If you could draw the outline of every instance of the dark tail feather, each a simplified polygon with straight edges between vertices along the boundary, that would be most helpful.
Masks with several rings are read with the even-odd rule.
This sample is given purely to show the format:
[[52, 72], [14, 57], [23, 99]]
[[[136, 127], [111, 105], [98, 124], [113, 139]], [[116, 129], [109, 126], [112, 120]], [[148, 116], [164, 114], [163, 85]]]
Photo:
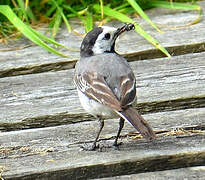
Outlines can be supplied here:
[[152, 129], [143, 117], [132, 107], [128, 107], [128, 108], [121, 112], [118, 112], [118, 113], [123, 119], [127, 119], [141, 134], [141, 135], [147, 139], [154, 139], [156, 137], [154, 131]]

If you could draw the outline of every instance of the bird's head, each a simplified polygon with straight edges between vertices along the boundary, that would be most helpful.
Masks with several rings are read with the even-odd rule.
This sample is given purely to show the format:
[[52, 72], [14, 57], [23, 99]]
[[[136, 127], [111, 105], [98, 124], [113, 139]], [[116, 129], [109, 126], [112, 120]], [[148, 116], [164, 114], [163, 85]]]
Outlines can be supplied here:
[[134, 25], [132, 24], [125, 24], [124, 26], [120, 28], [116, 28], [105, 26], [97, 27], [92, 30], [89, 32], [87, 34], [84, 38], [80, 48], [80, 53], [81, 57], [86, 57], [104, 53], [105, 52], [115, 52], [115, 42], [118, 36], [122, 33], [126, 31], [129, 31], [134, 29]]

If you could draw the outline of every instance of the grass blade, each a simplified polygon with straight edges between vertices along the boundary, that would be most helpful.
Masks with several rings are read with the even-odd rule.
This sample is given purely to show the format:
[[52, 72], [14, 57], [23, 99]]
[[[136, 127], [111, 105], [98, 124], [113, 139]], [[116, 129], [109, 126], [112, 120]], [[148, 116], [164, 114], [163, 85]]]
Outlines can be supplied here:
[[61, 14], [65, 24], [68, 31], [69, 32], [71, 32], [71, 27], [69, 23], [62, 10], [61, 9]]
[[29, 6], [29, 0], [26, 0], [25, 3], [25, 10], [28, 16], [32, 21], [36, 21], [36, 18], [33, 13]]
[[66, 25], [68, 32], [71, 32], [71, 27], [69, 23], [62, 10], [63, 9], [59, 7], [59, 5], [55, 2], [57, 1], [52, 0], [55, 5], [59, 11], [64, 21], [64, 22]]
[[144, 12], [136, 2], [135, 0], [127, 0], [130, 5], [137, 11], [139, 15], [143, 18], [149, 23], [150, 23], [152, 27], [156, 29], [158, 32], [162, 33], [162, 32], [150, 19]]
[[59, 9], [57, 9], [54, 20], [54, 24], [52, 30], [52, 36], [55, 37], [59, 29], [60, 25], [62, 21], [61, 13], [60, 13]]
[[[119, 13], [119, 12], [112, 9], [107, 6], [104, 6], [103, 9], [105, 15], [106, 13], [106, 15], [117, 19], [123, 22], [133, 23], [134, 21], [132, 19], [125, 15], [121, 13]], [[97, 12], [99, 13], [100, 11], [100, 6], [98, 4], [94, 4], [93, 7], [96, 11]]]
[[24, 18], [25, 18], [27, 23], [29, 22], [27, 14], [25, 9], [24, 2], [23, 0], [17, 0], [19, 6], [23, 14]]
[[47, 11], [45, 14], [46, 17], [50, 17], [53, 12], [54, 14], [55, 9], [56, 11], [56, 6], [54, 5], [52, 5]]
[[22, 22], [15, 14], [11, 9], [9, 6], [5, 5], [0, 5], [0, 13], [1, 13], [8, 18], [11, 23], [23, 34], [33, 42], [38, 45], [42, 47], [48, 51], [52, 53], [56, 54], [63, 57], [67, 57], [66, 55], [61, 53], [49, 46], [45, 43], [34, 33], [30, 29], [30, 27], [29, 27]]
[[86, 13], [85, 26], [86, 32], [90, 32], [88, 31], [92, 30], [93, 26], [93, 17], [91, 13], [89, 12]]
[[105, 18], [104, 17], [103, 10], [103, 0], [98, 0], [100, 1], [101, 13], [101, 19]]
[[[130, 23], [136, 24], [135, 25], [135, 31], [138, 33], [148, 41], [151, 43], [163, 52], [166, 56], [171, 57], [171, 56], [168, 52], [164, 47], [160, 45], [160, 43], [147, 33], [141, 28], [142, 27], [137, 24], [137, 23], [127, 16], [106, 6], [104, 6], [104, 14], [106, 14], [106, 15], [117, 19], [123, 22]], [[94, 4], [96, 5], [93, 5], [93, 8], [97, 11], [95, 12], [100, 12], [99, 9], [100, 11], [100, 6], [98, 4]]]
[[172, 2], [172, 3], [164, 1], [150, 1], [149, 4], [150, 6], [155, 7], [167, 8], [172, 9], [188, 10], [197, 10], [201, 11], [201, 7], [199, 5], [195, 5], [183, 3]]
[[149, 3], [151, 7], [158, 7], [172, 9], [187, 10], [198, 10], [199, 12], [199, 16], [192, 22], [187, 25], [192, 25], [197, 23], [201, 20], [202, 10], [200, 6], [195, 4], [191, 4], [181, 3], [174, 2], [158, 1], [152, 1]]
[[62, 47], [66, 49], [70, 49], [69, 48], [57, 42], [52, 39], [47, 37], [48, 36], [45, 36], [37, 31], [33, 29], [29, 26], [28, 27], [30, 30], [31, 31], [37, 36], [47, 42], [55, 45], [58, 46]]

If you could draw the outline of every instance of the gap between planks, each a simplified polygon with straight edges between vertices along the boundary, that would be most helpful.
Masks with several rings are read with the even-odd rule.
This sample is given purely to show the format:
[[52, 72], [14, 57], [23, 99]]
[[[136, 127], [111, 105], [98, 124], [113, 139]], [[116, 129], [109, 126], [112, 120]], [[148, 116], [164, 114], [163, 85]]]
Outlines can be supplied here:
[[[0, 79], [0, 110], [1, 114], [0, 119], [0, 123], [3, 131], [10, 130], [39, 127], [52, 126], [56, 125], [76, 122], [93, 119], [92, 117], [84, 113], [79, 101], [76, 90], [73, 84], [73, 70], [67, 70], [63, 71], [42, 73], [22, 76], [10, 77]], [[143, 113], [150, 113], [162, 111], [170, 111], [191, 108], [200, 108], [205, 106], [205, 70], [204, 53], [192, 54], [173, 57], [170, 60], [156, 59], [152, 61], [138, 61], [130, 63], [136, 75], [137, 81], [138, 103], [137, 108]]]
[[[52, 71], [57, 71], [61, 70], [70, 69], [74, 67], [76, 62], [79, 57], [79, 52], [65, 51], [71, 58], [61, 58], [47, 52], [39, 47], [33, 46], [15, 51], [1, 52], [0, 61], [0, 76], [1, 78], [5, 77], [21, 75], [38, 73]], [[205, 22], [203, 18], [199, 23], [174, 30], [170, 28], [166, 28], [162, 29], [165, 33], [161, 34], [155, 31], [150, 27], [142, 20], [138, 23], [146, 27], [146, 30], [152, 35], [169, 51], [172, 56], [176, 56], [189, 53], [194, 53], [201, 52], [205, 51], [205, 40], [204, 36], [203, 31], [205, 27]], [[117, 48], [118, 52], [124, 56], [130, 61], [149, 59], [164, 57], [164, 55], [145, 40], [134, 32], [129, 32], [120, 38]], [[183, 21], [183, 24], [188, 24], [198, 16], [195, 11], [190, 11], [186, 12], [182, 11], [177, 11], [177, 14], [175, 11], [155, 9], [147, 12], [148, 14], [156, 24], [163, 24], [164, 27], [168, 27], [172, 24], [176, 24], [181, 25]], [[72, 34], [67, 33], [65, 27], [61, 30], [58, 41], [63, 44], [68, 46], [72, 46], [72, 48], [79, 49], [82, 39], [81, 37], [77, 37]], [[120, 26], [120, 22], [111, 22], [110, 25], [116, 26]], [[205, 8], [205, 1], [199, 2], [203, 10]], [[77, 29], [84, 29], [81, 27], [74, 27]], [[156, 15], [156, 11], [161, 13]], [[174, 12], [174, 16], [170, 15]], [[74, 42], [71, 45], [70, 42]]]
[[[80, 123], [78, 122], [97, 120], [93, 116], [86, 113], [82, 113], [82, 112], [74, 114], [72, 113], [67, 112], [63, 112], [61, 113], [53, 114], [49, 115], [39, 116], [28, 118], [23, 119], [21, 122], [13, 123], [1, 123], [0, 121], [0, 132], [11, 131], [26, 129], [36, 128], [49, 127], [67, 124]], [[165, 101], [163, 102], [138, 103], [136, 106], [136, 109], [143, 114], [172, 111], [196, 108], [204, 108], [205, 106], [205, 96], [200, 96], [202, 97], [195, 97]]]
[[[43, 179], [81, 179], [107, 177], [132, 174], [135, 173], [147, 172], [193, 166], [202, 165], [205, 163], [205, 143], [204, 139], [205, 135], [204, 131], [199, 131], [195, 133], [188, 132], [189, 127], [186, 133], [179, 133], [169, 136], [165, 135], [157, 138], [152, 142], [137, 138], [137, 134], [133, 133], [133, 127], [126, 122], [120, 141], [123, 142], [119, 151], [111, 148], [107, 148], [113, 141], [112, 137], [117, 134], [118, 124], [116, 121], [107, 120], [101, 136], [100, 143], [102, 147], [101, 152], [93, 152], [81, 151], [80, 145], [84, 145], [84, 143], [89, 143], [94, 140], [96, 133], [97, 121], [77, 123], [72, 125], [67, 125], [48, 128], [43, 128], [0, 133], [0, 150], [4, 150], [0, 157], [0, 166], [5, 167], [2, 176], [6, 179]], [[185, 110], [169, 112], [150, 114], [154, 127], [160, 129], [172, 129], [175, 127], [185, 127], [186, 125], [197, 124], [203, 119], [205, 113], [204, 108], [196, 112], [195, 108], [191, 111]]]

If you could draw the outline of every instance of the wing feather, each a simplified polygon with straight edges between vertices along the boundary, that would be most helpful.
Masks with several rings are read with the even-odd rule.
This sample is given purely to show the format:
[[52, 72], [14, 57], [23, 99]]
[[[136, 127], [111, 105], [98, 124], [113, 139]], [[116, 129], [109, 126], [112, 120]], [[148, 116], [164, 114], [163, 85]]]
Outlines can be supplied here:
[[106, 81], [104, 76], [97, 74], [99, 73], [93, 72], [87, 72], [80, 75], [76, 75], [75, 74], [74, 81], [79, 90], [84, 93], [89, 97], [92, 99], [96, 100], [96, 101], [108, 106], [118, 111], [120, 111], [125, 107], [130, 105], [135, 101], [136, 93], [136, 82], [134, 74], [132, 72], [125, 76], [122, 76], [119, 83], [120, 83], [120, 99], [117, 98], [115, 94], [109, 86]]
[[120, 97], [121, 106], [124, 107], [130, 105], [135, 101], [136, 95], [136, 82], [135, 77], [133, 73], [131, 73], [126, 76], [122, 76], [121, 79], [120, 87], [121, 93], [121, 99]]
[[93, 72], [87, 72], [81, 75], [76, 75], [74, 78], [75, 83], [79, 90], [86, 94], [86, 95], [92, 99], [96, 100], [96, 101], [108, 106], [118, 111], [119, 111], [123, 110], [121, 108], [120, 102], [116, 97], [112, 91], [107, 84], [104, 77], [103, 76]]

